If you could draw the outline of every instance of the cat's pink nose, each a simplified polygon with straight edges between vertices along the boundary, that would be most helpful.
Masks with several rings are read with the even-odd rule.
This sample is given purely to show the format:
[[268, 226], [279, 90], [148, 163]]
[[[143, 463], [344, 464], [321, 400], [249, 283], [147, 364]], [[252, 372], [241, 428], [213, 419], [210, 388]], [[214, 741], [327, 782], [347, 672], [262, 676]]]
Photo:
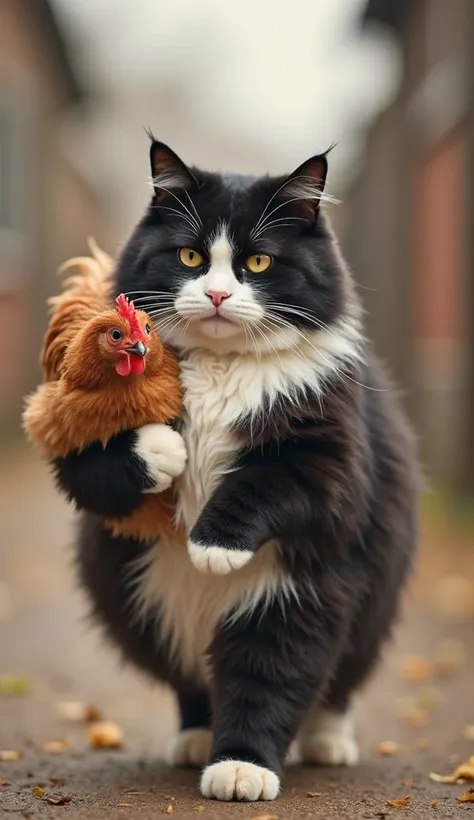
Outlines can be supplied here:
[[221, 291], [210, 290], [205, 293], [211, 300], [215, 307], [219, 307], [225, 299], [229, 298], [231, 294]]

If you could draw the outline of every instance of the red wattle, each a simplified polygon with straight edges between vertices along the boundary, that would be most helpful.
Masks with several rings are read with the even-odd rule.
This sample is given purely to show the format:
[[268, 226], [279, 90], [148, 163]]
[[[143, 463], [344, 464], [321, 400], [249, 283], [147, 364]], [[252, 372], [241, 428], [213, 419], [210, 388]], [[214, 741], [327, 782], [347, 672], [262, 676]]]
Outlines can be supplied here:
[[125, 352], [121, 352], [120, 357], [117, 362], [115, 366], [116, 371], [119, 375], [124, 376], [128, 376], [132, 372], [131, 355]]
[[131, 369], [134, 374], [138, 375], [142, 375], [145, 369], [145, 358], [132, 355], [131, 358]]

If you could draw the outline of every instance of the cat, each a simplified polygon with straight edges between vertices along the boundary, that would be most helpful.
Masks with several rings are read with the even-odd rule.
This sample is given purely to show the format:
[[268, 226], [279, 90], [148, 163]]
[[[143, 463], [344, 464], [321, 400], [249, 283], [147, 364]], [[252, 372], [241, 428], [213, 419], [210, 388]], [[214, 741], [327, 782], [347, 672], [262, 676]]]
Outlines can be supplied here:
[[[353, 278], [343, 259], [324, 210], [328, 154], [314, 156], [289, 176], [253, 178], [204, 172], [187, 166], [168, 146], [153, 139], [151, 150], [152, 202], [126, 244], [116, 265], [115, 292], [125, 292], [152, 316], [159, 334], [179, 352], [185, 408], [179, 432], [158, 424], [120, 434], [104, 449], [98, 444], [53, 464], [60, 487], [83, 509], [76, 548], [80, 580], [90, 596], [96, 616], [126, 659], [176, 690], [181, 729], [166, 751], [169, 764], [203, 766], [200, 784], [202, 796], [222, 800], [273, 800], [280, 792], [284, 760], [295, 740], [302, 762], [352, 766], [359, 759], [351, 708], [352, 696], [372, 671], [394, 622], [416, 549], [418, 477], [414, 438], [381, 367], [363, 335], [360, 305]], [[168, 549], [110, 536], [103, 518], [129, 515], [149, 493], [170, 485], [177, 435], [187, 452], [187, 466], [175, 485], [178, 519], [189, 534], [187, 543]]]

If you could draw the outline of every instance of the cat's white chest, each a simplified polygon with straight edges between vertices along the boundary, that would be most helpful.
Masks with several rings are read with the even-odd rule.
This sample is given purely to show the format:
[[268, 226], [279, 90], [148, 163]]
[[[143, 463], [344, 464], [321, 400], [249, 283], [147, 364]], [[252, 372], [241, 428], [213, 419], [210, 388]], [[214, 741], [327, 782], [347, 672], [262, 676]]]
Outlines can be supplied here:
[[185, 472], [177, 482], [178, 500], [178, 517], [189, 532], [201, 510], [214, 491], [225, 472], [232, 468], [240, 444], [230, 426], [242, 413], [245, 406], [245, 391], [248, 375], [245, 361], [237, 361], [200, 351], [192, 354], [182, 364], [182, 378], [185, 392], [184, 409], [184, 427], [182, 433], [184, 438], [188, 456]]

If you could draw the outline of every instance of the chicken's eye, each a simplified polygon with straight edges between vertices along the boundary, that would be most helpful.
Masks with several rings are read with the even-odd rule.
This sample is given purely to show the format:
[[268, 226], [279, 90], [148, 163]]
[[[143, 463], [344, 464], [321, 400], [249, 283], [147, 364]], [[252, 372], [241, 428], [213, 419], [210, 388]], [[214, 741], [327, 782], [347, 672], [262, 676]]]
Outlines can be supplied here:
[[149, 324], [147, 323], [145, 327], [145, 331], [147, 335], [150, 335], [151, 331], [151, 328]]
[[123, 335], [122, 331], [118, 328], [114, 328], [110, 330], [109, 331], [108, 333], [110, 340], [116, 343], [122, 340], [123, 339]]

